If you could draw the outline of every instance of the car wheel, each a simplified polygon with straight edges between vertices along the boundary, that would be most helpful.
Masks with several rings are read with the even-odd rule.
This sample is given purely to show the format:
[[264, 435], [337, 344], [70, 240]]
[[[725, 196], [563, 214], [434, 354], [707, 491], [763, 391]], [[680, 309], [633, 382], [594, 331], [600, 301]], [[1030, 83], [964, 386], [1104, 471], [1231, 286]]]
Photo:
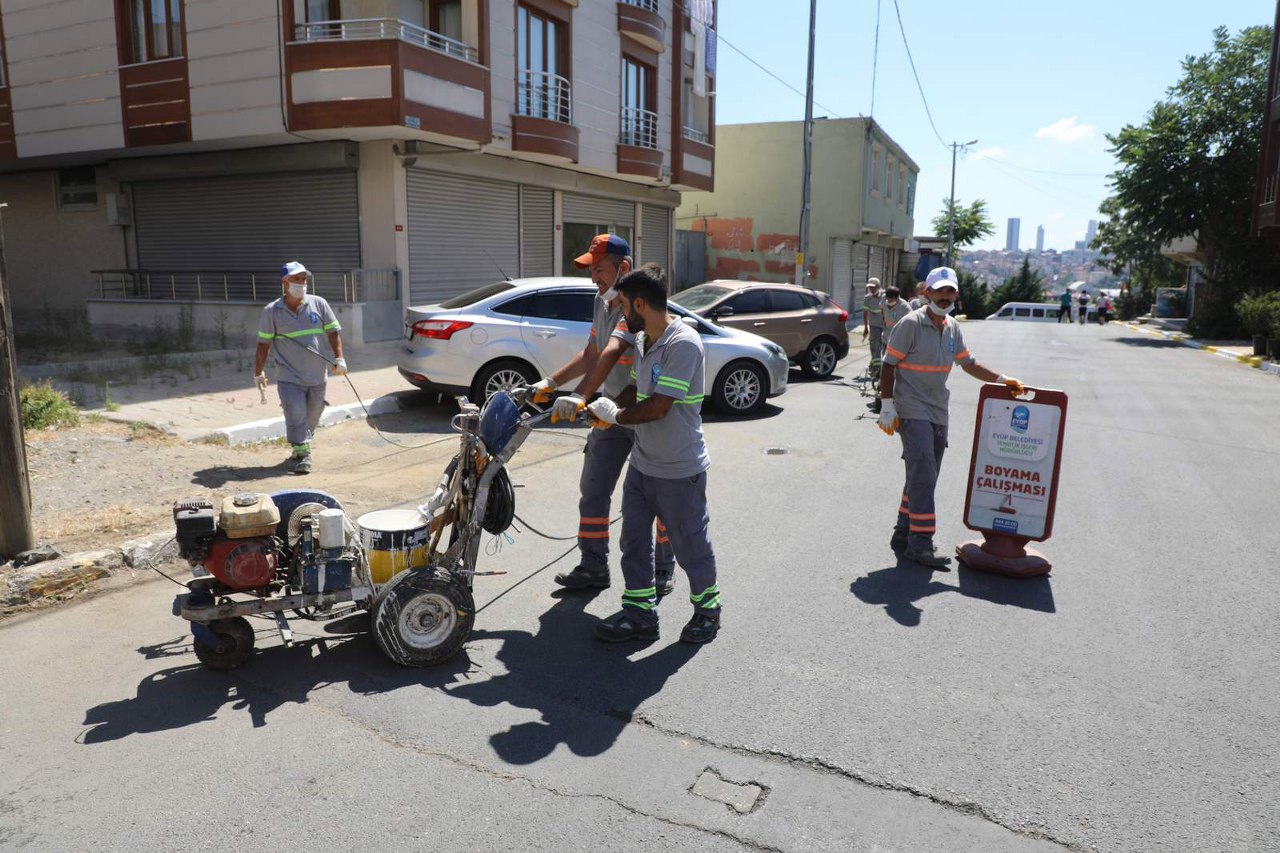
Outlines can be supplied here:
[[717, 377], [713, 390], [713, 401], [717, 409], [728, 414], [739, 415], [747, 415], [759, 411], [765, 404], [768, 394], [768, 380], [765, 370], [755, 362], [740, 361], [731, 364], [724, 368]]
[[476, 375], [470, 390], [470, 400], [482, 406], [494, 393], [537, 382], [539, 377], [527, 363], [514, 359], [501, 359], [485, 366]]
[[826, 378], [833, 373], [838, 359], [835, 342], [831, 339], [824, 336], [813, 341], [802, 356], [800, 365], [805, 375], [817, 378]]

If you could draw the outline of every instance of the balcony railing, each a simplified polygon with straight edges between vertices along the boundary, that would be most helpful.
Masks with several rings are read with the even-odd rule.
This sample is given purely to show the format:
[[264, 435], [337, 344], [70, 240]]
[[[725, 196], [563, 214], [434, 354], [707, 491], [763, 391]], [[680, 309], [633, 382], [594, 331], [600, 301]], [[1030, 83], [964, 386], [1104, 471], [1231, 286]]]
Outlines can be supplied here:
[[620, 144], [654, 149], [658, 148], [657, 137], [658, 117], [656, 113], [652, 111], [631, 107], [624, 107], [621, 112]]
[[519, 71], [517, 77], [518, 88], [516, 110], [519, 115], [559, 122], [567, 124], [572, 124], [572, 94], [570, 82], [563, 77], [545, 72], [524, 69]]
[[684, 126], [682, 130], [683, 137], [704, 144], [710, 144], [710, 140], [708, 134], [689, 126]]
[[[189, 270], [116, 269], [91, 271], [96, 278], [98, 299], [148, 299], [170, 301], [224, 302], [237, 301], [267, 302], [281, 296], [280, 276], [275, 273], [240, 270], [203, 271]], [[309, 291], [331, 302], [347, 304], [360, 302], [395, 301], [399, 299], [400, 275], [398, 269], [358, 269], [354, 270], [313, 270]]]
[[467, 44], [402, 20], [389, 18], [369, 18], [310, 22], [296, 25], [295, 38], [303, 42], [317, 42], [396, 39], [473, 63], [478, 63], [479, 55], [477, 50]]
[[659, 14], [659, 9], [657, 0], [619, 0], [624, 4], [647, 10], [655, 14]]

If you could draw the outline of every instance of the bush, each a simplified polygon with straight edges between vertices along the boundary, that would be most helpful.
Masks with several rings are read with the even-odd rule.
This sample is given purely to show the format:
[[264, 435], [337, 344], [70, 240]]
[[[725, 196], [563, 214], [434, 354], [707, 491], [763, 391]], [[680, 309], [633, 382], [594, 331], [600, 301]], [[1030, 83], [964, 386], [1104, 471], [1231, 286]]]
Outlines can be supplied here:
[[79, 421], [79, 412], [75, 405], [64, 393], [46, 381], [35, 385], [25, 384], [19, 390], [21, 419], [24, 429], [36, 430], [64, 426], [75, 426]]
[[1272, 292], [1247, 296], [1240, 300], [1236, 307], [1242, 327], [1247, 334], [1264, 336], [1270, 338], [1280, 338], [1280, 290]]

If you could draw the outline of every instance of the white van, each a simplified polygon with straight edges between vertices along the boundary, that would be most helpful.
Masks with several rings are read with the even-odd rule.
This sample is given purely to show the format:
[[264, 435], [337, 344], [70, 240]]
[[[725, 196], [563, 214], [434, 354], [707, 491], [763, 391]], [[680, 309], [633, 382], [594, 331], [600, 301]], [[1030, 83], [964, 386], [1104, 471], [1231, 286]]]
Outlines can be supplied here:
[[[998, 310], [988, 316], [986, 320], [1043, 322], [1058, 322], [1059, 304], [1055, 303], [1045, 303], [1011, 302], [1004, 305]], [[1093, 306], [1089, 306], [1091, 315]]]

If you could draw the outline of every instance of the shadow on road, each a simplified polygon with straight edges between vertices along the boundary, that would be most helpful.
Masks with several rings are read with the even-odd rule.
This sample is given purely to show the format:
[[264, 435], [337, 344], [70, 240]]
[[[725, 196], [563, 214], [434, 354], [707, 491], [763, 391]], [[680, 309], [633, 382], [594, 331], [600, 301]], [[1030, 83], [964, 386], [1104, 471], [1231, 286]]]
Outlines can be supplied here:
[[1116, 342], [1136, 347], [1149, 348], [1184, 348], [1183, 344], [1163, 338], [1147, 337], [1120, 337], [1112, 339]]
[[286, 456], [288, 448], [281, 448], [281, 461], [277, 465], [266, 466], [239, 467], [224, 465], [218, 465], [193, 472], [191, 483], [211, 489], [219, 489], [230, 483], [240, 483], [266, 479], [278, 478], [289, 473], [292, 460]]
[[863, 603], [883, 606], [885, 614], [906, 628], [920, 625], [923, 610], [915, 603], [930, 596], [945, 593], [958, 593], [967, 598], [1054, 614], [1056, 609], [1048, 576], [1018, 579], [972, 571], [962, 565], [957, 568], [957, 586], [935, 580], [935, 574], [900, 556], [896, 565], [875, 571], [854, 580], [849, 589]]
[[744, 415], [728, 415], [706, 404], [702, 411], [702, 420], [707, 423], [748, 422], [773, 418], [783, 413], [784, 409], [771, 403], [766, 403], [755, 413]]

